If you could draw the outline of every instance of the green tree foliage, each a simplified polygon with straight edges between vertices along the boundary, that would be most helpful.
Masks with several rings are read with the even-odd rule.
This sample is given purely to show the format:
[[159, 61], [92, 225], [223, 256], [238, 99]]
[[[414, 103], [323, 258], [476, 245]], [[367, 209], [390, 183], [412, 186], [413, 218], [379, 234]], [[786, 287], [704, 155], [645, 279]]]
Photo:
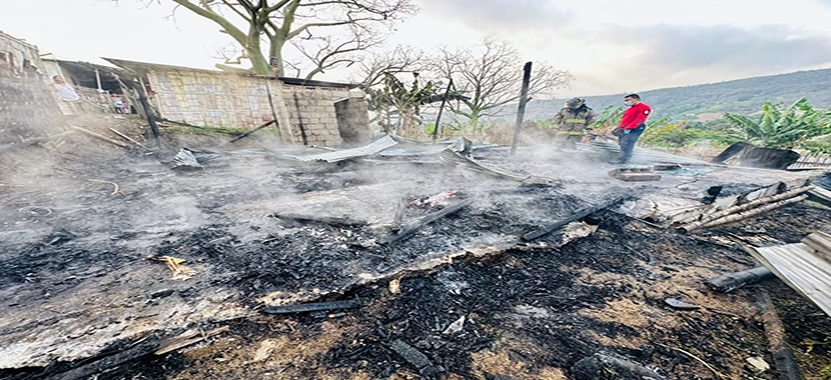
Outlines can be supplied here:
[[[420, 116], [421, 106], [442, 99], [437, 94], [436, 87], [433, 82], [429, 81], [422, 85], [420, 82], [418, 73], [413, 73], [413, 81], [409, 86], [400, 80], [395, 75], [387, 73], [384, 77], [382, 88], [367, 88], [366, 92], [369, 97], [369, 109], [377, 114], [376, 120], [385, 132], [391, 132], [395, 124], [397, 124], [399, 133], [411, 131], [414, 126], [422, 123]], [[393, 118], [398, 119], [393, 123]]]
[[808, 139], [831, 133], [831, 113], [825, 110], [816, 109], [808, 104], [807, 100], [802, 98], [783, 110], [781, 104], [766, 102], [763, 107], [763, 114], [757, 118], [733, 114], [725, 114], [725, 118], [735, 127], [742, 132], [744, 140], [750, 143], [765, 147], [776, 148], [795, 148]]
[[666, 119], [662, 119], [663, 125], [657, 123], [646, 130], [640, 140], [641, 144], [669, 148], [682, 148], [691, 146], [698, 143], [715, 143], [719, 145], [724, 145], [741, 140], [739, 137], [723, 134], [700, 128], [696, 128], [692, 125], [686, 122], [668, 124]]

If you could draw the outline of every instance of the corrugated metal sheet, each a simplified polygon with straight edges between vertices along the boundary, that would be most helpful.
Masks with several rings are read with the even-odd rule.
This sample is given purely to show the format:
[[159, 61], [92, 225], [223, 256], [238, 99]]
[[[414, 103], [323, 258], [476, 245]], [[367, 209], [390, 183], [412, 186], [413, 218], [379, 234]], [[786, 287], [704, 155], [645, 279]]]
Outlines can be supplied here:
[[810, 191], [809, 194], [811, 196], [811, 200], [817, 201], [823, 204], [827, 205], [831, 205], [831, 191], [825, 189], [820, 187], [816, 187]]
[[318, 154], [305, 156], [287, 155], [281, 156], [283, 157], [290, 158], [305, 162], [314, 161], [336, 162], [361, 157], [377, 154], [385, 149], [395, 146], [398, 143], [388, 135], [362, 147]]
[[831, 170], [831, 154], [810, 154], [812, 155], [802, 156], [793, 164], [786, 169], [791, 170], [820, 169]]
[[445, 149], [440, 153], [439, 157], [443, 162], [456, 165], [470, 170], [489, 175], [520, 181], [527, 179], [528, 177], [507, 172], [497, 169], [485, 166], [474, 160], [450, 149]]
[[831, 317], [831, 263], [828, 259], [831, 252], [819, 251], [811, 247], [818, 241], [831, 244], [831, 238], [826, 234], [813, 234], [804, 240], [812, 244], [799, 243], [768, 247], [744, 247], [747, 251], [773, 272], [783, 281], [795, 290], [811, 300]]

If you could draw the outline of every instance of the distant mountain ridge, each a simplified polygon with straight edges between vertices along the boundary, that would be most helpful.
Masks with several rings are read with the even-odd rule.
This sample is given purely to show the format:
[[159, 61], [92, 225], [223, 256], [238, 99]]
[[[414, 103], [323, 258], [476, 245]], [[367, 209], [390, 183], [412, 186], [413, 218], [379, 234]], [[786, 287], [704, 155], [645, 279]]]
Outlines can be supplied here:
[[[726, 112], [745, 114], [757, 113], [766, 101], [789, 104], [801, 98], [807, 98], [810, 104], [822, 108], [831, 108], [831, 68], [757, 77], [714, 83], [652, 90], [640, 92], [643, 101], [653, 107], [653, 119], [668, 117], [675, 120], [706, 120], [708, 116], [720, 115]], [[526, 120], [540, 120], [551, 119], [556, 112], [562, 108], [565, 99], [534, 100], [527, 104]], [[605, 107], [622, 105], [622, 98], [625, 94], [585, 97], [588, 106], [600, 113]], [[516, 103], [504, 108], [503, 118], [516, 112]]]

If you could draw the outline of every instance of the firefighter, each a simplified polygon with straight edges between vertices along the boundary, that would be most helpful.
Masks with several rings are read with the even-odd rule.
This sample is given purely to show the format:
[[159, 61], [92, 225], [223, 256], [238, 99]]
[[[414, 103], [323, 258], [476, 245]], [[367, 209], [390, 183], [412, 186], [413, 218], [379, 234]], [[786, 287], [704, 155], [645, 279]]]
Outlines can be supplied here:
[[596, 113], [590, 108], [585, 105], [585, 100], [580, 98], [572, 98], [565, 103], [565, 107], [558, 112], [554, 117], [553, 121], [557, 129], [555, 140], [558, 147], [562, 149], [576, 149], [575, 143], [582, 141], [589, 127], [596, 121]]

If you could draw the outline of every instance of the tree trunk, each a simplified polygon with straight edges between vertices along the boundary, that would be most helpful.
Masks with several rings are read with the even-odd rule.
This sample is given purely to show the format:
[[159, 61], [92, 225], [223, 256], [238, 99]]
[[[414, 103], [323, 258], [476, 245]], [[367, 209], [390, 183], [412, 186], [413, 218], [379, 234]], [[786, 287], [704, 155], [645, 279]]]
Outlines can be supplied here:
[[[283, 62], [282, 54], [283, 48], [286, 42], [285, 37], [281, 36], [274, 36], [270, 41], [270, 58], [278, 63], [277, 72], [277, 76], [281, 77], [285, 76], [285, 68]], [[273, 68], [269, 70], [273, 73]], [[268, 65], [271, 62], [267, 62]]]
[[260, 75], [266, 75], [268, 76], [273, 75], [271, 68], [268, 61], [263, 54], [261, 50], [260, 39], [260, 33], [253, 29], [249, 34], [248, 43], [245, 47], [250, 60], [252, 63], [252, 68], [255, 74]]

